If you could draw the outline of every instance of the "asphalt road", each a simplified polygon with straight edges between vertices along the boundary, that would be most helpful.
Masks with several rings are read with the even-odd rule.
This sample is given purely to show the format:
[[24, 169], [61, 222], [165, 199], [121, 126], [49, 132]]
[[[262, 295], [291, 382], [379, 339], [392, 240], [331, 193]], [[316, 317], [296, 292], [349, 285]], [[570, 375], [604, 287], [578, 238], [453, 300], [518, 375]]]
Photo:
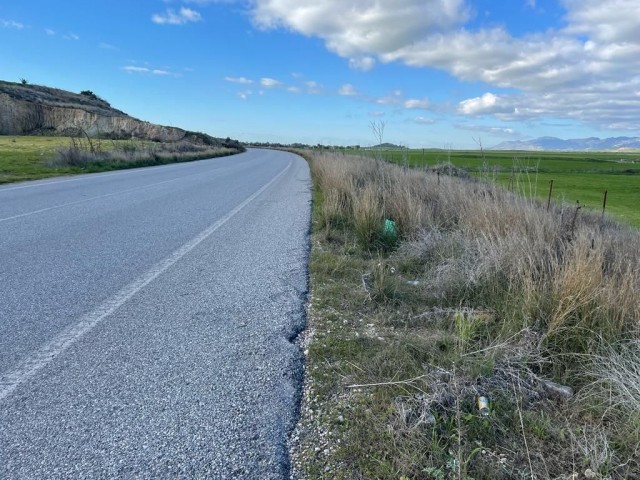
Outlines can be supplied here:
[[304, 328], [310, 215], [310, 181], [306, 162], [291, 154], [266, 150], [252, 150], [237, 156], [174, 165], [0, 186], [0, 479], [115, 478], [283, 478], [288, 475], [287, 434], [294, 422], [302, 375], [301, 353], [291, 340]]

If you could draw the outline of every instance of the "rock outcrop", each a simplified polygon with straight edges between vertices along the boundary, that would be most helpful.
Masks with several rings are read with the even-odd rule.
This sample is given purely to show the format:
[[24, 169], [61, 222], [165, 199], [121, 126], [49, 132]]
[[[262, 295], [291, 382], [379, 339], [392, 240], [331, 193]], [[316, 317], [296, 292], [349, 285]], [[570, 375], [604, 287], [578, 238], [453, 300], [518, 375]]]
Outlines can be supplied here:
[[158, 125], [139, 120], [111, 107], [109, 103], [89, 91], [78, 94], [48, 87], [0, 81], [0, 135], [61, 135], [70, 136], [87, 135], [94, 137], [117, 139], [129, 139], [133, 138], [165, 142], [187, 140], [198, 143], [217, 145], [226, 142], [204, 134], [191, 132], [177, 128]]

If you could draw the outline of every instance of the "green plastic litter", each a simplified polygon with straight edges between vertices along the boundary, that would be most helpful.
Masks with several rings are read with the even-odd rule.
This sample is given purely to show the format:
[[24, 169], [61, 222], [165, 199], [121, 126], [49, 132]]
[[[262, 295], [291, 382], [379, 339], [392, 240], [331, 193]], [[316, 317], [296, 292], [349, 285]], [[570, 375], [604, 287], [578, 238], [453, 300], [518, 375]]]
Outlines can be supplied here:
[[396, 237], [397, 236], [397, 232], [396, 223], [390, 219], [386, 219], [384, 223], [384, 227], [383, 228], [385, 235], [390, 235], [388, 236]]

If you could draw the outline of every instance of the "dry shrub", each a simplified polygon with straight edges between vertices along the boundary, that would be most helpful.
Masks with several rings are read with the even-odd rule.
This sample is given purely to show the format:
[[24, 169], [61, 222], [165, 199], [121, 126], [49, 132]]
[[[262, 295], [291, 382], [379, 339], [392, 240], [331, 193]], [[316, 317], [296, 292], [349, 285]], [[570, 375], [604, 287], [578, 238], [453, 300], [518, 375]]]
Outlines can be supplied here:
[[381, 236], [382, 232], [383, 211], [379, 196], [379, 192], [375, 185], [365, 185], [353, 200], [353, 209], [354, 225], [357, 238], [360, 244], [365, 248], [370, 248], [376, 245]]
[[[601, 311], [606, 307], [601, 304], [602, 297], [601, 293], [604, 286], [603, 277], [603, 253], [601, 249], [592, 249], [583, 236], [567, 247], [567, 256], [566, 261], [555, 269], [552, 281], [553, 289], [552, 295], [553, 309], [550, 316], [547, 329], [547, 339], [552, 342], [559, 341], [561, 344], [555, 346], [556, 351], [562, 352], [568, 349], [583, 352], [588, 350], [589, 344], [585, 345], [583, 341], [589, 342], [595, 340], [590, 332], [602, 335], [611, 328], [614, 332], [620, 329], [614, 323], [616, 318], [606, 318], [602, 325], [597, 325], [602, 318]], [[579, 348], [577, 343], [583, 343]]]
[[427, 201], [431, 184], [435, 185], [435, 181], [428, 181], [426, 185], [424, 172], [404, 171], [381, 161], [327, 154], [316, 154], [311, 165], [312, 171], [317, 185], [324, 194], [323, 217], [324, 226], [330, 228], [352, 216], [361, 246], [367, 251], [379, 248], [383, 219], [390, 219], [394, 221], [401, 236], [406, 238], [415, 235], [427, 221], [431, 207]]
[[609, 346], [600, 354], [591, 356], [585, 373], [591, 381], [582, 392], [582, 397], [591, 399], [605, 408], [621, 412], [632, 420], [640, 421], [640, 340], [635, 340]]
[[69, 146], [58, 149], [54, 156], [47, 160], [48, 167], [81, 167], [85, 168], [94, 165], [129, 166], [139, 166], [216, 157], [230, 154], [237, 151], [230, 148], [202, 145], [186, 141], [160, 143], [144, 142], [113, 142], [106, 145], [99, 139], [85, 139], [73, 137], [70, 141]]
[[[339, 239], [349, 246], [345, 259], [359, 258], [367, 267], [353, 267], [367, 297], [358, 315], [377, 317], [376, 344], [366, 347], [371, 356], [355, 365], [359, 382], [379, 386], [363, 394], [366, 422], [349, 428], [359, 438], [356, 459], [375, 458], [393, 467], [369, 477], [463, 478], [467, 466], [475, 478], [572, 478], [589, 470], [604, 478], [638, 478], [640, 443], [640, 240], [638, 232], [587, 214], [574, 206], [561, 205], [550, 208], [491, 184], [422, 170], [410, 170], [364, 158], [314, 153], [310, 162], [316, 184], [323, 194], [322, 217], [327, 230], [345, 227]], [[401, 240], [391, 255], [380, 247], [385, 218], [395, 221]], [[475, 400], [479, 394], [490, 398], [492, 409], [489, 419], [478, 415]], [[360, 257], [352, 247], [356, 239], [364, 253]], [[338, 283], [335, 265], [325, 267]]]
[[350, 199], [346, 193], [334, 188], [332, 188], [324, 192], [324, 197], [322, 205], [322, 226], [329, 232], [349, 221], [350, 217], [349, 212]]
[[395, 221], [402, 239], [411, 241], [413, 259], [420, 264], [425, 296], [452, 306], [488, 307], [495, 311], [503, 334], [510, 334], [529, 327], [537, 327], [545, 337], [546, 345], [551, 353], [563, 355], [590, 352], [604, 344], [640, 336], [640, 235], [631, 230], [583, 213], [574, 206], [559, 206], [548, 211], [536, 201], [519, 196], [495, 185], [417, 170], [409, 170], [375, 160], [334, 154], [314, 154], [311, 164], [316, 182], [328, 200], [325, 222], [334, 222], [339, 215], [352, 216], [358, 240], [364, 249], [375, 249], [385, 217]]

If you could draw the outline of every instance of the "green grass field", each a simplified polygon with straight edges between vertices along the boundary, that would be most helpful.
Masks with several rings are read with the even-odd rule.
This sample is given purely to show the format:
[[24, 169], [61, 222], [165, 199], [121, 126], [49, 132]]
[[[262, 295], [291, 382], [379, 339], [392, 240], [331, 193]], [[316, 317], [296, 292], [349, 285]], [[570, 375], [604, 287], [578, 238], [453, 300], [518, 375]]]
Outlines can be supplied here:
[[[57, 150], [69, 147], [72, 138], [66, 137], [40, 136], [0, 136], [0, 184], [12, 182], [39, 179], [62, 175], [84, 173], [105, 170], [99, 166], [81, 167], [72, 167], [68, 166], [58, 167], [48, 165], [47, 160], [54, 156]], [[130, 143], [130, 141], [94, 140], [94, 142], [99, 142], [101, 150], [111, 150], [116, 146]]]
[[0, 136], [0, 183], [39, 179], [59, 175], [78, 173], [79, 168], [54, 168], [46, 166], [46, 160], [53, 155], [56, 149], [67, 146], [69, 142], [69, 138], [59, 137], [27, 136]]
[[[99, 172], [180, 162], [223, 156], [238, 153], [238, 149], [222, 147], [211, 147], [188, 144], [183, 146], [181, 142], [163, 143], [139, 140], [125, 140], [73, 139], [66, 137], [29, 136], [0, 136], [0, 184], [12, 182], [39, 179], [62, 175]], [[75, 151], [81, 158], [69, 158], [70, 149]], [[67, 152], [61, 159], [61, 152]]]
[[480, 151], [411, 150], [389, 150], [379, 151], [362, 149], [351, 153], [370, 156], [377, 155], [388, 161], [413, 167], [433, 166], [448, 163], [468, 171], [473, 175], [487, 178], [525, 194], [547, 199], [549, 191], [549, 182], [553, 180], [553, 202], [581, 203], [588, 210], [596, 212], [602, 211], [603, 192], [607, 191], [606, 213], [640, 228], [640, 152], [627, 153], [601, 152], [534, 152], [512, 151], [484, 151], [484, 158]]

